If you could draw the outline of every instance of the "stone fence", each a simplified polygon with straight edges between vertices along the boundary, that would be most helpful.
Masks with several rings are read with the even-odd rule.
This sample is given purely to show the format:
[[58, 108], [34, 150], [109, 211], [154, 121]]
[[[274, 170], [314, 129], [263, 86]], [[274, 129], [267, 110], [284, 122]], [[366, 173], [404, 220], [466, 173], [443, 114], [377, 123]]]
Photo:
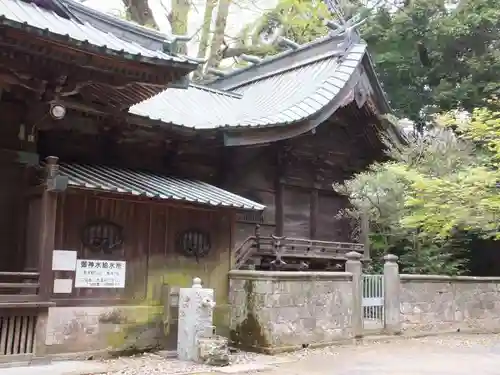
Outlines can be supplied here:
[[304, 345], [326, 344], [353, 336], [351, 316], [353, 301], [351, 273], [296, 272], [231, 271], [230, 278], [231, 291], [230, 296], [231, 310], [230, 338], [232, 342], [246, 349], [272, 353], [280, 351], [299, 349]]
[[360, 307], [361, 263], [359, 254], [351, 252], [352, 258], [346, 263], [346, 269], [351, 272], [276, 272], [243, 270], [231, 271], [229, 275], [230, 283], [229, 301], [231, 308], [230, 331], [230, 340], [241, 348], [269, 353], [273, 353], [331, 344], [339, 340], [352, 339], [360, 329], [359, 324], [361, 314]]
[[[358, 338], [374, 331], [364, 330], [366, 319], [363, 315], [363, 281], [361, 255], [357, 253], [349, 253], [345, 272], [299, 272], [231, 271], [229, 275], [230, 284], [229, 301], [231, 307], [230, 320], [230, 341], [243, 348], [271, 353], [328, 345], [340, 341]], [[422, 334], [456, 331], [487, 332], [500, 332], [500, 278], [460, 277], [451, 277], [436, 275], [399, 275], [397, 257], [388, 254], [385, 258], [383, 281], [383, 311], [380, 334]]]
[[500, 278], [470, 277], [450, 277], [438, 275], [402, 275], [400, 277], [400, 314], [401, 330], [410, 333], [420, 333], [454, 331], [496, 332], [500, 330]]

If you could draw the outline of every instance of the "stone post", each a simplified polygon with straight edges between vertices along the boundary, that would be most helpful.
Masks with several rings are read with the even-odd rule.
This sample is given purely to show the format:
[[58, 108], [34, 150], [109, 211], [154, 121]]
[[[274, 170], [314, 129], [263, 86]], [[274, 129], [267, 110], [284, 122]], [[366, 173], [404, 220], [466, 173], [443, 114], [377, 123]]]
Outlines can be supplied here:
[[200, 358], [199, 347], [198, 342], [200, 338], [212, 336], [214, 331], [213, 322], [213, 310], [215, 306], [213, 289], [203, 288], [201, 284], [201, 279], [194, 278], [192, 288], [180, 288], [179, 295], [178, 341], [177, 342], [177, 355], [180, 360], [199, 362]]
[[400, 284], [399, 269], [397, 261], [398, 257], [392, 254], [384, 255], [384, 329], [386, 333], [397, 335], [401, 333], [400, 310]]
[[352, 318], [352, 329], [354, 338], [361, 338], [363, 335], [363, 325], [362, 302], [362, 265], [361, 261], [362, 255], [356, 252], [350, 252], [346, 254], [347, 260], [345, 270], [352, 274], [352, 291], [353, 295]]

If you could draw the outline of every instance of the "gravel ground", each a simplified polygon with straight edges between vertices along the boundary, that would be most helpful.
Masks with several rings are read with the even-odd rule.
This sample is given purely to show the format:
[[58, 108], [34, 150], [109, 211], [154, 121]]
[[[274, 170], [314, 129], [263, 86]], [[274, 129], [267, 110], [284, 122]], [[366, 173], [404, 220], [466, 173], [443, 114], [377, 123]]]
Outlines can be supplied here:
[[[126, 357], [105, 361], [110, 370], [105, 375], [127, 375], [182, 374], [190, 373], [197, 374], [202, 374], [215, 372], [220, 368], [216, 367], [196, 364], [171, 358], [166, 358], [162, 355], [153, 353], [149, 353], [140, 356]], [[244, 364], [256, 364], [264, 365], [277, 362], [281, 359], [286, 360], [288, 356], [271, 356], [252, 353], [241, 352], [231, 355], [231, 365]]]
[[[276, 356], [270, 356], [248, 353], [233, 354], [232, 364], [242, 364], [273, 365], [259, 375], [368, 375], [452, 375], [470, 374], [474, 372], [484, 375], [500, 375], [500, 335], [450, 335], [415, 339], [407, 339], [403, 338], [395, 340], [367, 341], [357, 345], [344, 345], [312, 350], [307, 349], [293, 353]], [[106, 375], [125, 375], [174, 374], [193, 373], [198, 375], [218, 371], [217, 367], [198, 365], [173, 359], [168, 359], [156, 354], [147, 354], [141, 356], [121, 358], [105, 362], [109, 369]]]

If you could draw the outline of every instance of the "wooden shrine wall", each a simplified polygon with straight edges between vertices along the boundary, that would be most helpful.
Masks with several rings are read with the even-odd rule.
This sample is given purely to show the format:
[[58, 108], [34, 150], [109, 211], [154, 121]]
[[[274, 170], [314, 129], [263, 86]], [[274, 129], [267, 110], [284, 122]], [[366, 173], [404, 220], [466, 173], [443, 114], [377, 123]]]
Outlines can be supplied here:
[[[152, 290], [157, 284], [166, 283], [175, 287], [190, 286], [193, 277], [201, 277], [206, 284], [217, 289], [225, 298], [227, 288], [225, 276], [230, 267], [230, 256], [232, 225], [232, 215], [226, 211], [197, 209], [171, 205], [155, 201], [138, 201], [98, 196], [83, 192], [69, 192], [59, 195], [57, 208], [56, 249], [78, 251], [78, 259], [99, 260], [115, 260], [126, 261], [126, 289], [73, 288], [72, 293], [52, 295], [59, 305], [80, 303], [88, 305], [108, 303], [120, 300], [127, 303], [138, 303], [149, 297]], [[123, 227], [123, 245], [109, 254], [104, 254], [85, 247], [82, 243], [82, 230], [87, 223], [97, 219], [104, 219]], [[193, 257], [187, 257], [179, 250], [178, 237], [181, 232], [192, 229], [203, 231], [209, 235], [211, 243], [211, 251], [206, 256], [197, 260]], [[56, 278], [75, 277], [71, 272], [57, 271], [52, 275]]]
[[[289, 172], [280, 177], [276, 165], [269, 161], [270, 149], [274, 146], [265, 146], [261, 148], [244, 148], [236, 149], [233, 154], [234, 162], [230, 181], [225, 187], [229, 190], [267, 206], [262, 217], [251, 214], [238, 214], [237, 219], [235, 238], [235, 245], [241, 244], [245, 239], [254, 234], [256, 224], [260, 224], [260, 234], [266, 236], [273, 234], [278, 234], [279, 221], [282, 220], [282, 235], [295, 238], [308, 238], [329, 241], [339, 241], [352, 242], [349, 223], [336, 217], [340, 210], [347, 207], [348, 203], [347, 199], [336, 194], [331, 187], [332, 180], [328, 180], [318, 187], [306, 168], [301, 170], [297, 169], [292, 171], [301, 173], [300, 179]], [[281, 188], [281, 193], [276, 193]], [[276, 207], [281, 204], [281, 208]]]
[[25, 220], [26, 206], [23, 195], [27, 186], [25, 175], [25, 166], [17, 161], [17, 151], [25, 150], [29, 151], [32, 146], [19, 136], [27, 136], [21, 130], [21, 122], [22, 106], [0, 101], [0, 244], [0, 271], [22, 271], [25, 263], [24, 244], [24, 234], [26, 230]]

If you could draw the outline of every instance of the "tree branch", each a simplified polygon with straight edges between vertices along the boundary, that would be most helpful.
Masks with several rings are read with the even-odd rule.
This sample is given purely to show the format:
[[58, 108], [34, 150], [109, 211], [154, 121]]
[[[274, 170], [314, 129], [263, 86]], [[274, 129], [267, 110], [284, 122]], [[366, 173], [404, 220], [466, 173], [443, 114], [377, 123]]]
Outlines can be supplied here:
[[222, 54], [222, 58], [226, 58], [237, 57], [243, 54], [253, 55], [261, 57], [264, 57], [271, 53], [275, 51], [275, 48], [271, 45], [260, 45], [256, 46], [245, 46], [229, 47], [223, 50]]

